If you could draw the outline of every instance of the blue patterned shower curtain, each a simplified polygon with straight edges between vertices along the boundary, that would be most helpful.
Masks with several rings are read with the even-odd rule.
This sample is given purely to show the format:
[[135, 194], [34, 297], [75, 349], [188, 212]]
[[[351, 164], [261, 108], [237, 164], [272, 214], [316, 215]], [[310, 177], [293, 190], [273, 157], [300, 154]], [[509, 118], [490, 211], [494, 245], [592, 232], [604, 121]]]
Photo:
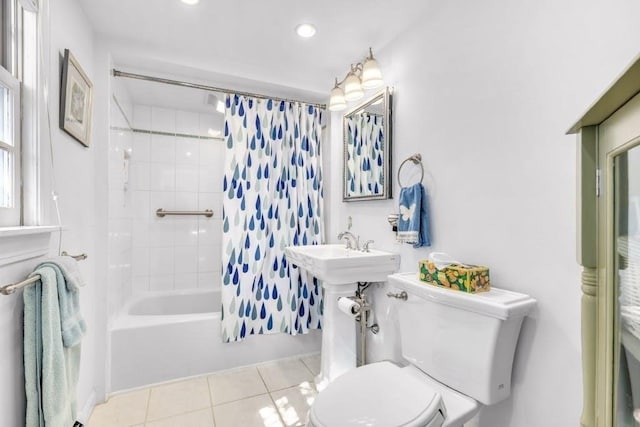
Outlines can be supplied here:
[[238, 341], [252, 334], [286, 333], [296, 335], [321, 327], [322, 313], [322, 292], [320, 282], [288, 263], [283, 248], [292, 245], [314, 245], [323, 241], [323, 223], [321, 155], [321, 110], [309, 105], [284, 101], [264, 100], [231, 94], [226, 96], [225, 129], [226, 142], [223, 217], [222, 336], [225, 342]]

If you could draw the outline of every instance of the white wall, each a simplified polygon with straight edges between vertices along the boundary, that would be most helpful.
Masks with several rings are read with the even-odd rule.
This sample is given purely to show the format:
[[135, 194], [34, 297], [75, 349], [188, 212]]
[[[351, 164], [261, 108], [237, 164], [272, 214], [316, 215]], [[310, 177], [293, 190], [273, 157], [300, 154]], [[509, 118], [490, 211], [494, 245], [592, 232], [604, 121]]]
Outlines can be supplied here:
[[[457, 0], [435, 3], [420, 23], [377, 52], [387, 82], [396, 87], [394, 118], [394, 177], [399, 163], [414, 152], [422, 153], [427, 174], [425, 183], [431, 196], [433, 247], [418, 250], [396, 244], [386, 220], [387, 213], [397, 212], [397, 200], [344, 204], [339, 193], [342, 133], [339, 125], [332, 128], [331, 188], [335, 188], [328, 204], [332, 222], [328, 238], [335, 240], [336, 233], [345, 227], [347, 215], [353, 216], [354, 228], [364, 239], [376, 239], [376, 247], [400, 252], [403, 271], [416, 271], [418, 260], [426, 258], [430, 251], [445, 251], [466, 262], [490, 265], [493, 285], [530, 294], [538, 300], [538, 308], [524, 324], [514, 366], [512, 398], [482, 412], [480, 426], [577, 426], [582, 407], [580, 331], [580, 278], [575, 258], [575, 137], [563, 135], [569, 126], [638, 53], [640, 4], [628, 1], [507, 2], [495, 0], [477, 2]], [[377, 359], [393, 355], [392, 349], [379, 345], [384, 334], [373, 339], [379, 344], [372, 352]], [[385, 298], [376, 298], [377, 312], [384, 333], [384, 320]], [[341, 123], [341, 115], [333, 113], [332, 123]]]
[[[46, 39], [49, 57], [48, 65], [49, 107], [51, 116], [54, 163], [53, 172], [47, 162], [49, 154], [46, 138], [41, 141], [43, 182], [51, 182], [54, 175], [62, 222], [65, 229], [62, 238], [62, 249], [72, 254], [87, 253], [89, 258], [79, 264], [87, 285], [81, 292], [82, 313], [87, 323], [87, 332], [82, 343], [82, 359], [77, 393], [78, 409], [82, 410], [85, 404], [95, 398], [94, 393], [104, 371], [100, 361], [99, 347], [105, 340], [106, 332], [100, 324], [99, 305], [103, 303], [99, 293], [106, 284], [103, 276], [97, 272], [105, 262], [104, 257], [99, 255], [102, 244], [106, 244], [106, 235], [102, 238], [106, 225], [106, 210], [100, 209], [101, 196], [107, 189], [105, 156], [107, 139], [104, 126], [109, 111], [102, 107], [105, 102], [101, 92], [105, 83], [103, 78], [107, 71], [93, 65], [98, 59], [93, 31], [77, 0], [57, 0], [50, 3], [50, 37]], [[58, 127], [61, 58], [65, 48], [70, 49], [94, 84], [94, 116], [90, 148], [85, 148]], [[51, 203], [45, 218], [45, 223], [55, 223], [56, 219]], [[57, 254], [57, 242], [54, 236], [52, 252]], [[48, 201], [48, 193], [44, 191], [43, 196]], [[41, 126], [46, 129], [44, 121]]]
[[[209, 129], [220, 129], [219, 114], [208, 114], [139, 105], [135, 105], [133, 112], [133, 127], [138, 130], [162, 132], [170, 135], [135, 132], [133, 143], [131, 185], [133, 197], [133, 293], [164, 290], [220, 287], [221, 264], [222, 206], [222, 189], [224, 146], [222, 140], [208, 138]], [[160, 208], [167, 210], [182, 210], [193, 211], [211, 209], [215, 212], [213, 217], [173, 216], [157, 217], [155, 211]]]

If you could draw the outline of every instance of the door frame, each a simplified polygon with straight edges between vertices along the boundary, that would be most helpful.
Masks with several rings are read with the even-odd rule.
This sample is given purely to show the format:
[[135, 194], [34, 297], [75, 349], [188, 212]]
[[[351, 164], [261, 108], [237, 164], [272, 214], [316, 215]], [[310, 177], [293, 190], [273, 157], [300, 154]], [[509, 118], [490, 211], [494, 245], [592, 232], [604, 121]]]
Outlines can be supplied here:
[[[599, 223], [603, 221], [611, 221], [613, 217], [613, 204], [606, 205], [606, 198], [612, 196], [613, 167], [608, 167], [607, 161], [612, 162], [616, 152], [613, 147], [608, 147], [603, 139], [609, 138], [612, 128], [605, 123], [620, 111], [624, 110], [633, 98], [640, 93], [640, 56], [638, 56], [589, 108], [581, 118], [572, 125], [567, 134], [578, 134], [577, 147], [577, 261], [582, 267], [581, 287], [582, 291], [581, 304], [583, 388], [583, 411], [579, 423], [585, 427], [610, 427], [613, 422], [612, 398], [614, 345], [612, 340], [613, 330], [613, 287], [609, 286], [613, 275], [610, 264], [614, 257], [607, 256], [607, 248], [601, 248], [600, 242], [612, 241]], [[632, 138], [616, 138], [616, 140], [631, 142]], [[625, 143], [618, 143], [618, 148], [625, 147]], [[613, 248], [611, 242], [608, 246], [609, 253]], [[603, 174], [598, 166], [602, 164]]]

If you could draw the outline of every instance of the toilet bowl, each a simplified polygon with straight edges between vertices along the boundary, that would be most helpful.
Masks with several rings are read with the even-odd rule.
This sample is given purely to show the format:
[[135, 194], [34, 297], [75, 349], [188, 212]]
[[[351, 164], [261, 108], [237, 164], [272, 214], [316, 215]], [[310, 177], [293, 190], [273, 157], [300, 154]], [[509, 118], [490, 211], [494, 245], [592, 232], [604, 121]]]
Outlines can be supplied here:
[[309, 413], [309, 426], [316, 427], [361, 426], [391, 426], [440, 427], [444, 425], [461, 425], [474, 416], [480, 406], [476, 401], [441, 384], [412, 366], [401, 367], [392, 362], [384, 361], [361, 367], [336, 379], [327, 389], [318, 395]]
[[472, 418], [483, 405], [492, 405], [508, 397], [510, 393], [512, 363], [523, 319], [535, 305], [535, 300], [527, 295], [494, 288], [488, 292], [473, 295], [432, 286], [419, 281], [415, 274], [397, 274], [389, 276], [389, 285], [396, 290], [407, 293], [407, 300], [397, 299], [394, 305], [399, 320], [398, 324], [403, 360], [378, 362], [351, 370], [333, 381], [317, 397], [309, 412], [309, 427], [345, 427], [349, 426], [390, 427], [400, 426], [459, 427]]

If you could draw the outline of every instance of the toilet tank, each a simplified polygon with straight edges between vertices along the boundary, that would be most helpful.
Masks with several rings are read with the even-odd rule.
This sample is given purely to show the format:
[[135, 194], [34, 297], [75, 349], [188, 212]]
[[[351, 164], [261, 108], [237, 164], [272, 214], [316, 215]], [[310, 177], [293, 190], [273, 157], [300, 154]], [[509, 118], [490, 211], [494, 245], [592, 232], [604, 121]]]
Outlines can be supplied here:
[[441, 288], [421, 282], [415, 272], [389, 275], [389, 283], [393, 292], [407, 291], [408, 297], [406, 301], [397, 298], [394, 305], [397, 311], [402, 353], [406, 360], [439, 382], [486, 405], [492, 405], [508, 397], [510, 393], [512, 366], [517, 342], [523, 320], [537, 302], [527, 295], [494, 288], [487, 292], [472, 294]]

